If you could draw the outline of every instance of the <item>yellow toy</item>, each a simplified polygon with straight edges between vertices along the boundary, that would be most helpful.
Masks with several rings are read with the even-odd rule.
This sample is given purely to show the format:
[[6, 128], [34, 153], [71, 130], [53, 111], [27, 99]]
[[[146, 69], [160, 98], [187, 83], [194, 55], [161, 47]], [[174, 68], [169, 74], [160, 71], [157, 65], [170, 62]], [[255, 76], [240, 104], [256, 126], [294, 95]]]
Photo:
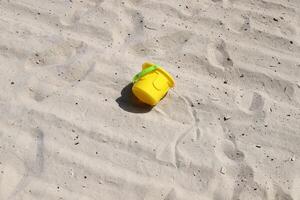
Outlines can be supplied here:
[[143, 102], [152, 106], [156, 105], [166, 94], [170, 88], [174, 87], [174, 80], [170, 74], [161, 67], [152, 63], [145, 62], [142, 66], [142, 71], [134, 76], [133, 81], [132, 79], [133, 84], [132, 91], [137, 98]]

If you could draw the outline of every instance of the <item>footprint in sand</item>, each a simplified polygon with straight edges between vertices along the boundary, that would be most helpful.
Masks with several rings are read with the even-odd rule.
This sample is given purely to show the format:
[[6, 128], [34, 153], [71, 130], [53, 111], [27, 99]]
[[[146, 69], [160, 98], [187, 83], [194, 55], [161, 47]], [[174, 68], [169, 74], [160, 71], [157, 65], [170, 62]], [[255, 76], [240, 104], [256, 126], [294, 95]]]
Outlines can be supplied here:
[[250, 91], [246, 91], [248, 92], [243, 92], [237, 95], [236, 98], [236, 103], [241, 110], [247, 113], [251, 113], [258, 112], [262, 111], [264, 107], [264, 99], [259, 93]]
[[281, 187], [277, 186], [276, 185], [276, 189], [275, 200], [293, 200], [293, 199], [289, 194], [285, 193]]
[[64, 64], [69, 62], [74, 59], [75, 54], [76, 56], [76, 47], [78, 48], [80, 45], [73, 44], [69, 42], [63, 41], [57, 41], [58, 44], [46, 49], [43, 51], [34, 53], [33, 55], [29, 57], [25, 63], [25, 67], [26, 69], [30, 69], [36, 67], [55, 66], [55, 65]]
[[80, 11], [73, 11], [73, 12], [65, 14], [65, 16], [61, 17], [60, 20], [61, 24], [65, 26], [69, 26], [73, 25], [80, 20], [80, 17], [83, 13], [83, 11], [79, 12]]
[[[25, 135], [18, 137], [15, 141], [16, 146], [22, 142], [26, 141], [28, 146], [30, 146], [32, 150], [31, 152], [23, 152], [24, 156], [17, 155], [17, 153], [10, 153], [14, 151], [7, 151], [0, 154], [1, 163], [0, 167], [0, 199], [14, 200], [20, 193], [25, 192], [25, 188], [29, 185], [32, 177], [36, 177], [41, 176], [44, 169], [44, 134], [42, 130], [38, 129], [33, 132], [32, 138]], [[22, 157], [23, 159], [19, 158]]]
[[[25, 64], [25, 68], [30, 75], [27, 81], [28, 89], [26, 95], [38, 102], [40, 102], [54, 94], [66, 88], [79, 83], [85, 79], [93, 70], [95, 66], [94, 57], [93, 53], [88, 54], [87, 51], [88, 51], [86, 43], [76, 42], [77, 41], [71, 42], [61, 41], [56, 45], [52, 46], [44, 51], [38, 52], [28, 58]], [[55, 80], [55, 82], [50, 84], [48, 80]], [[45, 73], [48, 76], [44, 76]]]
[[240, 33], [247, 34], [250, 30], [251, 32], [252, 27], [251, 25], [251, 21], [248, 15], [242, 15], [233, 12], [233, 13], [230, 14], [230, 18], [226, 19], [224, 19], [225, 23], [230, 31], [234, 32], [235, 33]]
[[230, 145], [225, 145], [223, 150], [225, 155], [231, 160], [236, 161], [238, 161], [239, 162], [244, 160], [244, 153], [242, 152]]
[[266, 189], [254, 180], [255, 175], [253, 169], [245, 163], [242, 163], [239, 170], [237, 175], [235, 178], [236, 185], [234, 189], [232, 198], [233, 200], [246, 199], [253, 199], [262, 200], [267, 199], [267, 194]]
[[217, 69], [221, 69], [223, 71], [227, 69], [225, 68], [231, 68], [233, 65], [233, 63], [231, 59], [230, 58], [229, 54], [226, 49], [226, 44], [222, 39], [220, 42], [216, 43], [212, 43], [208, 45], [207, 50], [207, 54], [208, 60], [211, 65]]
[[[81, 6], [79, 6], [79, 7], [71, 3], [70, 2], [70, 9], [66, 9], [65, 14], [60, 16], [59, 21], [60, 19], [61, 24], [65, 26], [72, 26], [81, 20], [81, 18], [90, 13], [95, 11], [98, 7], [103, 1], [104, 0], [98, 0], [96, 1], [81, 1]], [[71, 2], [71, 0], [69, 1]]]
[[13, 153], [5, 152], [5, 154], [0, 154], [1, 161], [0, 186], [0, 199], [13, 199], [12, 197], [18, 192], [17, 190], [24, 186], [23, 185], [23, 181], [27, 175], [27, 168], [25, 165], [24, 161], [19, 158], [18, 156]]
[[1, 157], [4, 161], [1, 166], [0, 181], [0, 199], [8, 199], [14, 194], [16, 190], [20, 185], [20, 184], [26, 175], [26, 168], [23, 161], [20, 159], [15, 155], [11, 153], [9, 153], [4, 156], [4, 159], [1, 155]]

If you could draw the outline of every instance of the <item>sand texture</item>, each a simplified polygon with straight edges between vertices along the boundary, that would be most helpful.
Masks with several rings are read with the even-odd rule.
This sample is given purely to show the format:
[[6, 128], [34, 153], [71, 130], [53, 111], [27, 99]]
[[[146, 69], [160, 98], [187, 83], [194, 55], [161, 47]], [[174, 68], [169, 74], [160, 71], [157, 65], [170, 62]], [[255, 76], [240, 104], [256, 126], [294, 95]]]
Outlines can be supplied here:
[[[98, 0], [0, 0], [0, 200], [300, 200], [300, 0]], [[161, 65], [175, 77], [176, 85], [156, 107], [150, 108], [137, 103], [131, 93], [131, 79], [145, 61], [150, 61]]]

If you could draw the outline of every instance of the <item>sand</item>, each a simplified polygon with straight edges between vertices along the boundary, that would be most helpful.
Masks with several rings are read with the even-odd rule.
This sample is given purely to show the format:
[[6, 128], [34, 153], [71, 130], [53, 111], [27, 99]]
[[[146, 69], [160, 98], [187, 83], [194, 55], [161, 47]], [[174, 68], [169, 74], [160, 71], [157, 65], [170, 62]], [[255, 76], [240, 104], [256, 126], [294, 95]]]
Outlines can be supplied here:
[[[0, 200], [52, 200], [56, 199], [75, 200], [188, 200], [300, 200], [300, 0], [294, 0], [123, 0], [0, 0]], [[158, 105], [153, 108], [138, 105], [130, 92], [130, 81], [144, 61], [150, 61], [161, 65], [175, 77], [176, 85]]]

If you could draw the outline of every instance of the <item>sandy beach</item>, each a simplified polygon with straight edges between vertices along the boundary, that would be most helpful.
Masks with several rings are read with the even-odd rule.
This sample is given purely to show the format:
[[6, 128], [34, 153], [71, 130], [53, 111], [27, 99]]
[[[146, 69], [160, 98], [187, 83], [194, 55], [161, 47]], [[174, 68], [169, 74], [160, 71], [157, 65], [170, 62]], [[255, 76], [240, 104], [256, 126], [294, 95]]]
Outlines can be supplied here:
[[[0, 0], [0, 200], [300, 200], [300, 0], [92, 0]], [[156, 107], [149, 107], [137, 104], [131, 90], [131, 78], [141, 70], [141, 65], [147, 61], [161, 65], [175, 78], [175, 85]]]

